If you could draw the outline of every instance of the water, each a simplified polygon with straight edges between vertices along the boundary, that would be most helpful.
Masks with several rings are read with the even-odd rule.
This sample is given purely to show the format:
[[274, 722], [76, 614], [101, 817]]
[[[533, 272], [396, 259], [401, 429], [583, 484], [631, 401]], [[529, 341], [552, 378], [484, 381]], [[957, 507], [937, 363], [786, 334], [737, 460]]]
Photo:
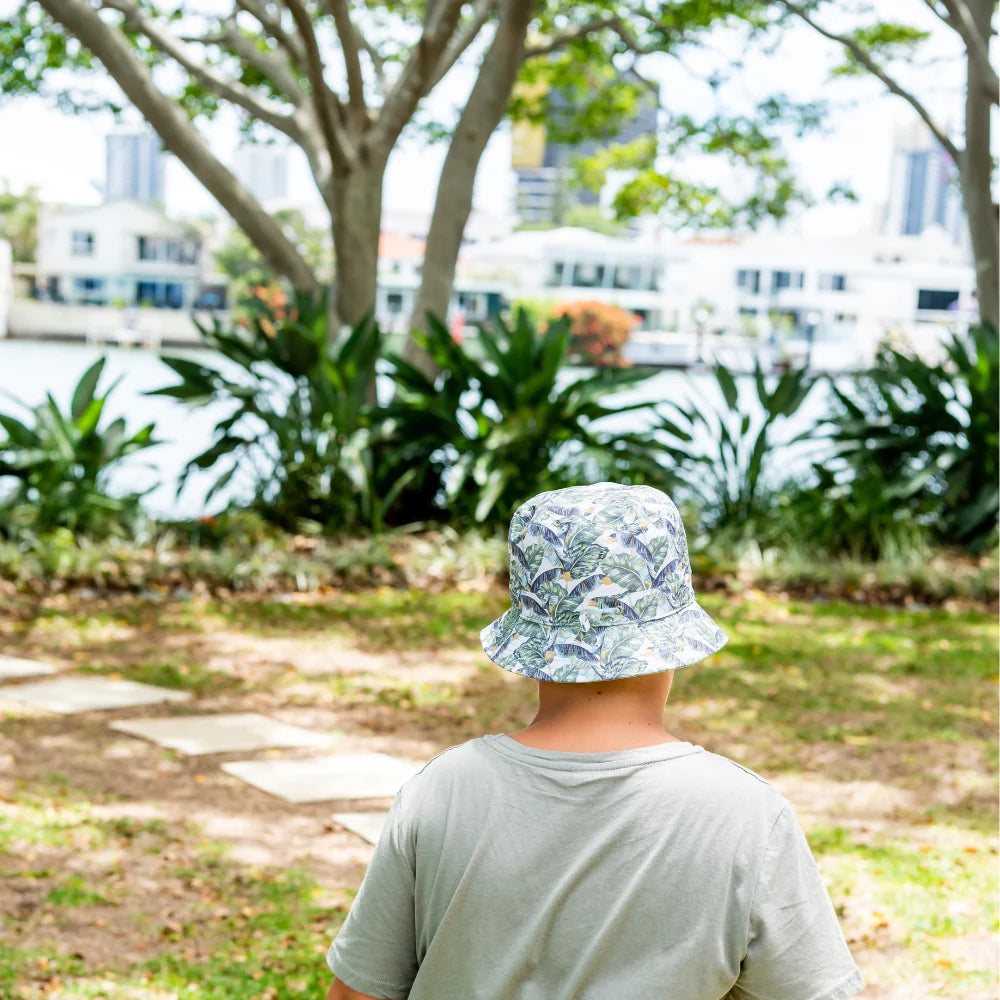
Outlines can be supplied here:
[[[176, 481], [187, 462], [211, 444], [213, 425], [230, 411], [225, 403], [191, 409], [170, 398], [143, 395], [149, 391], [178, 381], [156, 353], [144, 349], [100, 348], [87, 345], [0, 340], [0, 410], [22, 418], [24, 412], [10, 399], [11, 395], [32, 406], [44, 400], [48, 391], [61, 407], [68, 407], [77, 380], [92, 363], [103, 355], [107, 360], [100, 391], [117, 379], [122, 379], [108, 401], [102, 426], [120, 416], [125, 418], [130, 433], [153, 421], [160, 445], [124, 460], [110, 482], [113, 492], [152, 489], [143, 503], [154, 517], [173, 519], [199, 516], [223, 508], [227, 497], [216, 497], [206, 506], [205, 493], [215, 477], [209, 472], [192, 474], [181, 496], [176, 495]], [[666, 370], [635, 389], [618, 394], [616, 401], [682, 402], [691, 398], [703, 405], [722, 405], [721, 395], [713, 377], [705, 373]], [[816, 387], [798, 413], [781, 428], [781, 439], [788, 440], [823, 417], [830, 407], [825, 382]], [[642, 413], [628, 413], [611, 419], [607, 426], [624, 431], [638, 431], [649, 426]], [[741, 406], [756, 419], [762, 414], [749, 377], [739, 379]], [[214, 363], [218, 358], [210, 351], [176, 350], [168, 353]], [[807, 452], [801, 446], [782, 465], [783, 473], [803, 465]], [[704, 433], [695, 446], [710, 447]]]

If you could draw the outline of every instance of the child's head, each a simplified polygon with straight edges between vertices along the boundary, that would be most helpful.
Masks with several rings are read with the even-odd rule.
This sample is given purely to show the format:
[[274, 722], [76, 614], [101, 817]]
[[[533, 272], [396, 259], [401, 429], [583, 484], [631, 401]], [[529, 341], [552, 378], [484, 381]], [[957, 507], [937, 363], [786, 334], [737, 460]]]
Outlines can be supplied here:
[[570, 684], [638, 678], [691, 664], [721, 649], [727, 637], [695, 601], [685, 531], [676, 507], [664, 493], [650, 487], [602, 483], [547, 492], [528, 500], [514, 513], [509, 534], [511, 609], [480, 633], [485, 652], [502, 668], [549, 683]]

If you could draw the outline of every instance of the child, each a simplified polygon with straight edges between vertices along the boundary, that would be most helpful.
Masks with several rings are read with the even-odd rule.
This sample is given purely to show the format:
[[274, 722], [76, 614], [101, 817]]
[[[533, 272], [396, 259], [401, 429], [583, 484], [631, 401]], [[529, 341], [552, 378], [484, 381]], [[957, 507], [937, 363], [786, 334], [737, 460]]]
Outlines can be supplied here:
[[802, 831], [785, 799], [753, 771], [667, 734], [662, 719], [673, 671], [719, 651], [727, 637], [695, 601], [684, 529], [674, 503], [656, 489], [604, 483], [543, 493], [522, 505], [512, 519], [509, 540], [512, 608], [480, 633], [484, 649], [500, 667], [539, 681], [539, 712], [530, 726], [514, 734], [484, 736], [442, 753], [404, 786], [394, 804], [361, 889], [327, 959], [337, 978], [327, 1000], [845, 1000], [863, 987]]

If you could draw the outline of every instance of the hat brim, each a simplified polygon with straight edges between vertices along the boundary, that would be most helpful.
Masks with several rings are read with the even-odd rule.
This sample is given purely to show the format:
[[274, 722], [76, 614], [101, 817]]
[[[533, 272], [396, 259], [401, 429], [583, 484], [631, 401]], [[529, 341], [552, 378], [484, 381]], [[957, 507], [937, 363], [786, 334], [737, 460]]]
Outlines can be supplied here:
[[512, 608], [481, 631], [480, 639], [487, 656], [500, 667], [513, 673], [536, 679], [564, 683], [593, 682], [639, 676], [676, 669], [693, 664], [715, 653], [726, 644], [729, 638], [695, 601], [673, 614], [651, 621], [590, 627], [587, 631], [579, 627], [544, 624], [522, 617], [517, 608]]

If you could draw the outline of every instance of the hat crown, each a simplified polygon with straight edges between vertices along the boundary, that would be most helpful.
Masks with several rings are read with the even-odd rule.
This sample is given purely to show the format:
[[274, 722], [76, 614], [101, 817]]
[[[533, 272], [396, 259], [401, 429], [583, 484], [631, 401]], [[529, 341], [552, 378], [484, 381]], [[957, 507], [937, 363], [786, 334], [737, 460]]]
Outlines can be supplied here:
[[573, 487], [540, 494], [519, 507], [512, 520], [509, 537], [511, 598], [513, 606], [527, 619], [554, 625], [602, 626], [659, 619], [695, 601], [685, 533], [677, 508], [665, 494], [651, 487], [602, 483], [591, 486]]

